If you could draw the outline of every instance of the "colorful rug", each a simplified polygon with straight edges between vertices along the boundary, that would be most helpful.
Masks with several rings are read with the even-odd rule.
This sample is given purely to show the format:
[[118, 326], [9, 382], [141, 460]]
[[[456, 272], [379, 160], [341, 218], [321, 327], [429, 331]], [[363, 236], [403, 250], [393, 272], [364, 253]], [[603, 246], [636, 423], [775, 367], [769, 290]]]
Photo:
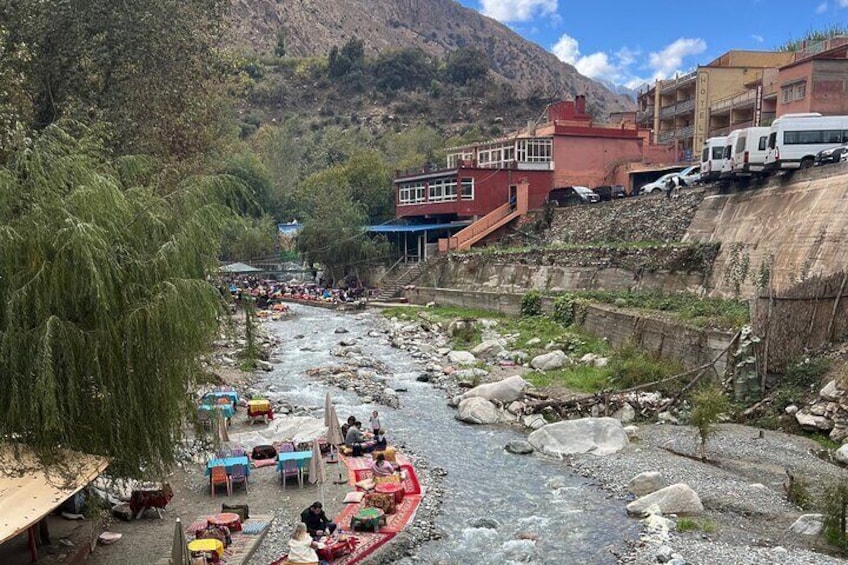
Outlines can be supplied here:
[[349, 554], [336, 559], [332, 562], [332, 565], [353, 565], [362, 561], [383, 545], [391, 540], [397, 534], [380, 531], [382, 532], [374, 533], [357, 532], [354, 536], [358, 538], [359, 542], [355, 550]]
[[[380, 533], [397, 533], [403, 530], [414, 518], [421, 500], [421, 496], [415, 495], [409, 495], [404, 497], [403, 501], [398, 505], [395, 513], [386, 515], [387, 525], [380, 529]], [[335, 518], [335, 522], [343, 529], [347, 531], [350, 527], [351, 518], [364, 506], [361, 504], [347, 504], [343, 510]], [[358, 536], [360, 532], [353, 534]]]
[[[402, 464], [401, 469], [406, 471], [406, 476], [402, 481], [406, 495], [419, 495], [423, 494], [414, 469], [410, 464]], [[360, 481], [372, 478], [372, 473], [371, 468], [354, 470], [350, 475], [350, 484], [353, 485]]]

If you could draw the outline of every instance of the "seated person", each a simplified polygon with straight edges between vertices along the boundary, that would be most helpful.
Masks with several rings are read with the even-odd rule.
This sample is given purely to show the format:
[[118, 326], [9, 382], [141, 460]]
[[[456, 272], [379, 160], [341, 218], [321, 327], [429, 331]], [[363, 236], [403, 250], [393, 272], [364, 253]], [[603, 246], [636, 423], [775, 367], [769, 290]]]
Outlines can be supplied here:
[[385, 450], [387, 447], [387, 441], [385, 435], [385, 430], [380, 430], [378, 434], [375, 434], [374, 438], [375, 444], [375, 450]]
[[323, 545], [316, 542], [307, 534], [307, 526], [303, 523], [298, 523], [289, 542], [289, 552], [287, 558], [287, 562], [293, 564], [306, 564], [315, 565], [320, 563], [324, 565], [325, 561], [320, 560], [315, 550], [323, 548]]
[[392, 475], [399, 471], [399, 466], [386, 460], [384, 454], [378, 454], [376, 458], [371, 465], [371, 469], [374, 477], [384, 477]]
[[345, 439], [345, 445], [353, 450], [355, 456], [359, 453], [366, 453], [374, 450], [375, 441], [369, 441], [366, 433], [361, 431], [362, 422], [356, 421], [348, 430]]
[[324, 534], [331, 535], [336, 529], [336, 524], [331, 521], [326, 515], [321, 502], [316, 501], [301, 513], [301, 520], [305, 525], [309, 533], [313, 538], [317, 538]]

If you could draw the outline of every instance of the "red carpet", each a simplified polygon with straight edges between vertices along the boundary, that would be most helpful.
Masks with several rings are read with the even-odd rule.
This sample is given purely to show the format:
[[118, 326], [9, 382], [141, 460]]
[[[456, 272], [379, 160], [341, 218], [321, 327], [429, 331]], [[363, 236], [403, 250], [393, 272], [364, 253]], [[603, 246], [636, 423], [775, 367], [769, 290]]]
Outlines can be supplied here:
[[[334, 519], [335, 523], [343, 530], [359, 539], [359, 543], [352, 553], [334, 560], [331, 565], [354, 565], [364, 560], [406, 527], [414, 519], [422, 497], [420, 484], [414, 469], [408, 459], [397, 453], [397, 463], [406, 471], [407, 477], [404, 481], [404, 487], [407, 494], [398, 506], [395, 513], [386, 516], [387, 524], [378, 533], [364, 532], [349, 532], [351, 518], [363, 507], [363, 503], [355, 504], [346, 504], [341, 512]], [[350, 484], [371, 477], [371, 457], [348, 457], [340, 455], [341, 460], [349, 469]], [[284, 561], [284, 557], [275, 561], [269, 565], [281, 565]]]

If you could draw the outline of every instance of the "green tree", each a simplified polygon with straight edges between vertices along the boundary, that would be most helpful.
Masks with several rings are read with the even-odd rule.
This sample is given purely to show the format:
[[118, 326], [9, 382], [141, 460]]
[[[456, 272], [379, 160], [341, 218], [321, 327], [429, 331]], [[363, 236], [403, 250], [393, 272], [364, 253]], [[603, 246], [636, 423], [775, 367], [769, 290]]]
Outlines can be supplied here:
[[276, 222], [268, 215], [261, 218], [233, 218], [223, 235], [221, 255], [223, 259], [230, 261], [243, 261], [247, 262], [258, 259], [269, 259], [275, 257], [276, 245]]
[[447, 80], [453, 84], [464, 85], [484, 79], [488, 75], [489, 64], [485, 53], [479, 49], [469, 48], [459, 48], [448, 55], [444, 72]]
[[127, 476], [156, 475], [173, 462], [183, 417], [190, 405], [190, 385], [198, 370], [197, 360], [215, 334], [222, 299], [206, 277], [217, 264], [216, 245], [227, 211], [220, 203], [237, 185], [232, 177], [187, 177], [170, 183], [152, 159], [125, 157], [110, 162], [101, 146], [87, 138], [77, 141], [54, 125], [43, 131], [32, 147], [12, 154], [8, 166], [0, 171], [0, 347], [0, 437], [30, 445], [48, 459], [59, 446], [111, 457], [111, 473]]
[[693, 407], [691, 415], [691, 424], [697, 428], [698, 434], [700, 455], [702, 459], [706, 460], [706, 445], [708, 440], [716, 431], [715, 425], [719, 420], [720, 416], [730, 410], [730, 404], [722, 389], [716, 385], [711, 385], [702, 388], [695, 393], [692, 398]]
[[362, 40], [353, 36], [340, 50], [336, 45], [332, 47], [328, 56], [328, 71], [330, 76], [335, 78], [342, 77], [356, 70], [361, 70], [365, 64], [364, 45]]
[[366, 150], [353, 155], [343, 167], [343, 173], [345, 180], [351, 191], [351, 199], [363, 205], [368, 221], [377, 222], [392, 218], [394, 211], [394, 194], [391, 176], [379, 152], [372, 150]]
[[378, 90], [393, 91], [402, 89], [411, 90], [428, 86], [434, 74], [434, 67], [422, 50], [418, 48], [405, 48], [401, 49], [385, 51], [379, 55], [373, 66], [373, 72]]
[[848, 34], [848, 25], [840, 24], [834, 24], [828, 27], [818, 30], [809, 29], [800, 39], [791, 39], [780, 45], [775, 49], [779, 51], [797, 51], [801, 49], [805, 43], [813, 43], [822, 41], [834, 37]]

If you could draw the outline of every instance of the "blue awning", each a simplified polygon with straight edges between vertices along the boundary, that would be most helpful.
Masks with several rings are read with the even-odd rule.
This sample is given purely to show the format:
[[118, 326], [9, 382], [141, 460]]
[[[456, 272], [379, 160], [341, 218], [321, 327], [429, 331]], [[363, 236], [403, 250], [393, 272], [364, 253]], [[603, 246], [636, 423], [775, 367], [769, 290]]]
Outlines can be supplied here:
[[416, 224], [400, 225], [384, 224], [368, 226], [367, 231], [371, 233], [419, 233], [417, 232], [464, 228], [472, 222], [453, 222], [451, 223], [429, 224]]

